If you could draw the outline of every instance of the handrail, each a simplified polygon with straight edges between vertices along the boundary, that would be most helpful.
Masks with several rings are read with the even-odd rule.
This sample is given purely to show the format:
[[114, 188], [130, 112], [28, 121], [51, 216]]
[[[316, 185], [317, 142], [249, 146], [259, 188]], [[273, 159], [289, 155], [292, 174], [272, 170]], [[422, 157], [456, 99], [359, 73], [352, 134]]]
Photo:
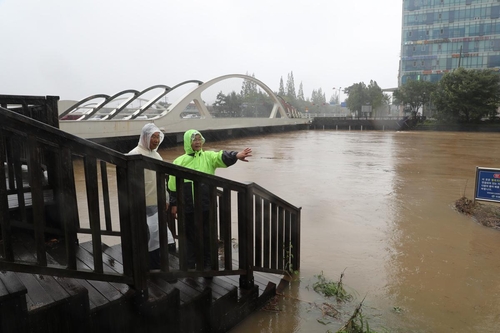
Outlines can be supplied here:
[[[0, 259], [0, 270], [7, 270], [104, 281], [126, 283], [138, 290], [143, 297], [147, 297], [147, 279], [153, 276], [172, 278], [195, 276], [240, 275], [240, 286], [247, 289], [253, 285], [253, 270], [282, 273], [292, 266], [298, 270], [300, 255], [300, 209], [294, 206], [254, 183], [245, 184], [188, 169], [166, 162], [139, 155], [125, 155], [108, 148], [61, 131], [55, 128], [0, 107], [0, 221], [3, 255]], [[144, 172], [147, 168], [156, 172], [159, 208], [165, 200], [166, 181], [169, 175], [175, 176], [179, 185], [186, 179], [192, 181], [197, 194], [203, 184], [208, 187], [212, 204], [210, 208], [211, 253], [219, 253], [224, 257], [220, 260], [215, 254], [211, 259], [212, 271], [188, 270], [182, 186], [178, 186], [178, 219], [174, 221], [171, 215], [161, 209], [159, 214], [161, 263], [161, 269], [148, 271], [147, 232], [144, 186]], [[15, 250], [11, 240], [14, 235], [15, 222], [10, 220], [8, 203], [9, 191], [20, 191], [18, 197], [24, 200], [26, 183], [22, 176], [27, 176], [34, 214], [28, 222], [32, 224], [37, 253], [37, 262], [20, 262], [15, 259]], [[44, 236], [48, 221], [43, 217], [48, 204], [45, 198], [47, 187], [51, 192], [55, 208], [55, 219], [65, 238], [66, 264], [62, 265], [51, 262], [47, 256]], [[103, 237], [119, 237], [122, 248], [123, 272], [112, 271], [103, 257]], [[79, 235], [88, 235], [92, 241], [93, 267], [82, 268], [77, 265], [76, 246]], [[179, 259], [168, 256], [167, 223], [178, 236]], [[27, 171], [21, 170], [20, 155], [14, 152], [20, 142], [28, 148]], [[41, 157], [47, 161], [47, 184], [42, 183]], [[195, 250], [199, 267], [203, 267], [202, 243]], [[84, 180], [75, 179], [75, 170], [83, 168]], [[201, 207], [201, 198], [195, 194], [195, 206]], [[195, 221], [201, 221], [201, 210], [196, 210]], [[238, 255], [239, 267], [234, 267], [233, 255]], [[26, 210], [28, 205], [24, 205], [20, 210]], [[231, 244], [236, 237], [238, 244]], [[237, 212], [236, 221], [233, 212]]]

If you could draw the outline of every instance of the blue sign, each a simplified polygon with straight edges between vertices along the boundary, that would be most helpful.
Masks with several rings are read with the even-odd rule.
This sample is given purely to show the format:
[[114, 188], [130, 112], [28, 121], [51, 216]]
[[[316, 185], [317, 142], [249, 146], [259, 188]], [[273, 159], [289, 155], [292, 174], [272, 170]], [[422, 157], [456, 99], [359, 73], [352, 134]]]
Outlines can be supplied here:
[[477, 167], [476, 172], [475, 198], [477, 200], [491, 201], [496, 202], [500, 202], [500, 169], [489, 169]]
[[346, 107], [346, 102], [342, 102], [341, 105], [341, 107]]

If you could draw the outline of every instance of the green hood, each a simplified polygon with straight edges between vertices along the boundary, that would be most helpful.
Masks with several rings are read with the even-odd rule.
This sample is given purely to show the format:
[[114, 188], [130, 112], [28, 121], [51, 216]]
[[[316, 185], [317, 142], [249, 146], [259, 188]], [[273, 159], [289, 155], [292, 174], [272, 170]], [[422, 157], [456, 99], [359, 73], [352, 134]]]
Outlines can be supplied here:
[[184, 149], [186, 154], [191, 155], [195, 153], [195, 152], [192, 148], [192, 142], [195, 136], [195, 135], [199, 134], [201, 136], [203, 145], [205, 143], [205, 139], [199, 131], [192, 129], [190, 129], [184, 133]]

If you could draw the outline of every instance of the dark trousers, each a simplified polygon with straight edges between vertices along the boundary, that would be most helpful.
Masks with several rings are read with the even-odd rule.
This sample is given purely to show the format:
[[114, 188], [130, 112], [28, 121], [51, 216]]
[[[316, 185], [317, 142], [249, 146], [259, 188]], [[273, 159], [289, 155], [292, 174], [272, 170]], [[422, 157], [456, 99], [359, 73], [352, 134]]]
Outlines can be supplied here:
[[197, 240], [198, 231], [203, 233], [203, 248], [204, 268], [209, 268], [211, 256], [210, 249], [209, 222], [209, 211], [205, 211], [202, 213], [203, 225], [203, 230], [197, 230], [195, 225], [194, 212], [185, 214], [186, 224], [187, 251], [188, 264], [189, 268], [195, 268], [196, 258], [195, 249], [200, 245]]
[[149, 269], [160, 269], [161, 262], [160, 259], [160, 250], [159, 248], [150, 252], [149, 253]]

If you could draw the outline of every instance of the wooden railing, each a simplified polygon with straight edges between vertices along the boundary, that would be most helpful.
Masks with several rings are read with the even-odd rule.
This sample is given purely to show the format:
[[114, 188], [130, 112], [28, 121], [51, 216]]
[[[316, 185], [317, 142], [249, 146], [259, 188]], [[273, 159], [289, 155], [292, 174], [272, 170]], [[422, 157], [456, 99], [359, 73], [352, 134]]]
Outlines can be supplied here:
[[59, 96], [30, 96], [8, 95], [0, 95], [0, 106], [24, 115], [28, 117], [58, 128], [59, 127], [58, 108], [58, 104]]
[[[74, 136], [0, 107], [0, 222], [2, 242], [1, 247], [0, 270], [15, 271], [130, 284], [146, 298], [148, 277], [155, 275], [170, 278], [197, 276], [240, 275], [240, 284], [244, 289], [253, 286], [253, 270], [280, 274], [300, 268], [300, 210], [256, 184], [245, 184], [183, 168], [169, 163], [138, 155], [128, 156], [86, 140]], [[202, 230], [201, 199], [198, 195], [201, 184], [208, 186], [212, 205], [210, 209], [210, 245], [213, 253], [210, 271], [188, 269], [184, 206], [181, 183], [186, 179], [193, 181], [195, 192], [195, 219], [198, 230]], [[158, 207], [164, 207], [167, 175], [175, 175], [178, 186], [178, 216], [176, 220], [167, 212], [161, 209], [159, 216], [161, 260], [161, 269], [150, 271], [148, 267], [148, 235], [144, 189], [144, 169], [154, 170], [157, 176]], [[32, 233], [36, 246], [36, 262], [21, 261], [16, 256], [13, 242], [18, 226]], [[64, 240], [66, 265], [57, 264], [47, 259], [46, 236], [55, 232], [61, 234]], [[103, 244], [109, 241], [122, 246], [123, 272], [110, 271], [103, 260]], [[81, 240], [91, 240], [93, 248], [93, 267], [82, 269], [77, 263], [76, 249]], [[177, 236], [178, 258], [168, 255], [167, 224]], [[203, 238], [199, 236], [200, 242], [195, 250], [198, 266], [203, 268]], [[28, 153], [23, 159], [16, 149], [20, 145], [27, 147]], [[48, 161], [46, 166], [42, 165], [42, 160]], [[50, 218], [46, 213], [50, 207]]]

